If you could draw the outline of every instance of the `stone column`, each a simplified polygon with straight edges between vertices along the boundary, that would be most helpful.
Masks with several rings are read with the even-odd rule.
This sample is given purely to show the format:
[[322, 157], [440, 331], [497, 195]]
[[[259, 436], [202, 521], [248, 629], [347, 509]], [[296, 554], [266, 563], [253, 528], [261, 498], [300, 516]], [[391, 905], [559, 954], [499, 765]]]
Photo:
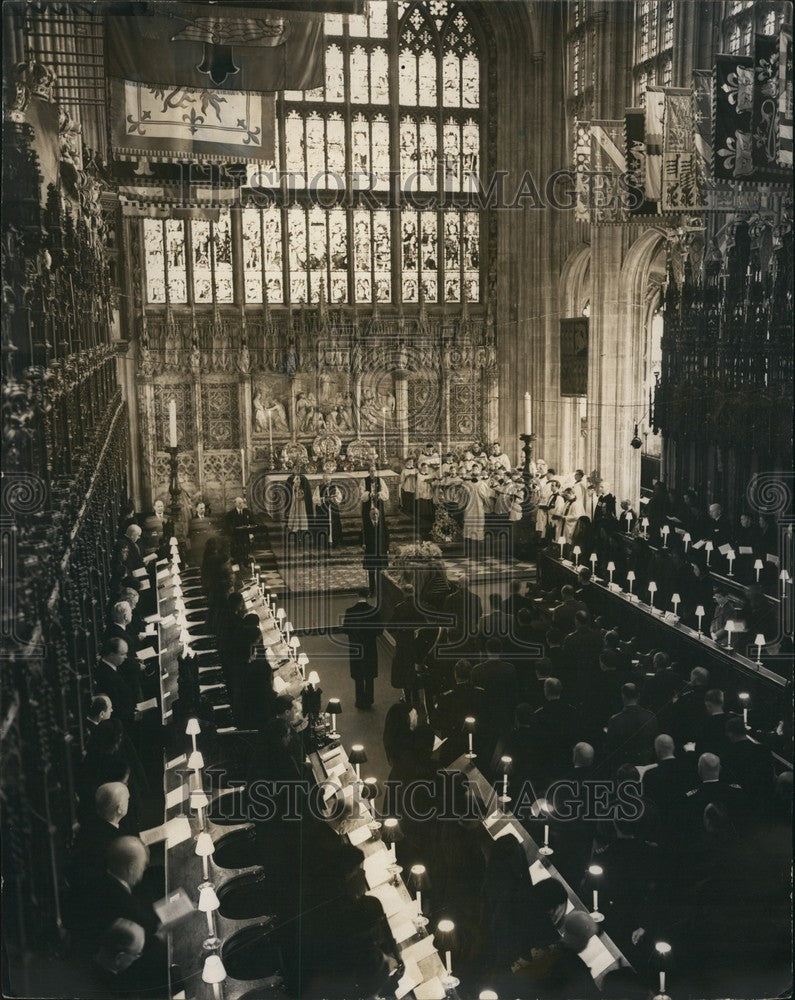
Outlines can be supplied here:
[[252, 477], [252, 458], [253, 454], [252, 441], [253, 412], [252, 401], [252, 379], [250, 373], [246, 372], [241, 374], [239, 389], [240, 421], [241, 432], [240, 437], [240, 446], [244, 454], [246, 487], [250, 489]]
[[194, 366], [191, 370], [191, 382], [196, 438], [195, 447], [196, 469], [196, 485], [203, 498], [204, 488], [204, 468], [203, 464], [204, 454], [204, 444], [202, 398], [201, 376], [199, 367]]

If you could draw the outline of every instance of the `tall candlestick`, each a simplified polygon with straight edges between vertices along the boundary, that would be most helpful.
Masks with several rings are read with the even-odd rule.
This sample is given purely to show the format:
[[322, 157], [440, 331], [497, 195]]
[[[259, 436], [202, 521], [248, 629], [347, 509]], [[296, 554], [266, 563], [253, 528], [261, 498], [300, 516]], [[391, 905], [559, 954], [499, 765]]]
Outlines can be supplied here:
[[387, 408], [383, 406], [382, 411], [382, 449], [384, 460], [386, 457], [386, 426]]
[[240, 451], [241, 459], [241, 476], [242, 486], [245, 491], [246, 485], [246, 479], [245, 456], [245, 449], [241, 447]]
[[271, 458], [271, 462], [273, 462], [273, 445], [272, 422], [272, 413], [270, 407], [267, 411], [268, 419], [269, 447], [270, 454]]
[[525, 435], [532, 435], [532, 400], [530, 392], [526, 391], [524, 395], [524, 417]]
[[176, 400], [172, 397], [169, 401], [169, 447], [173, 448], [177, 448], [177, 431], [176, 408]]

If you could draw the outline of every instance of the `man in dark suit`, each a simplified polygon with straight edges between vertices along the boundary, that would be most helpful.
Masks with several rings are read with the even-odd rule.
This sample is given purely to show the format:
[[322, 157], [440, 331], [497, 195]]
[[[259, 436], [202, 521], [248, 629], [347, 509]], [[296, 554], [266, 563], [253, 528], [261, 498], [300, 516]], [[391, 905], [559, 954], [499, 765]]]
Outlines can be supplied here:
[[651, 800], [657, 807], [664, 827], [672, 827], [681, 817], [681, 809], [685, 792], [690, 786], [690, 777], [687, 766], [682, 759], [675, 756], [675, 746], [673, 738], [667, 734], [659, 734], [654, 741], [654, 748], [657, 764], [643, 774], [643, 797]]
[[456, 662], [454, 669], [454, 687], [440, 694], [435, 708], [431, 711], [431, 722], [434, 727], [449, 743], [447, 758], [452, 761], [466, 751], [468, 743], [465, 721], [468, 717], [475, 719], [474, 737], [478, 737], [478, 728], [483, 722], [483, 704], [485, 693], [483, 689], [475, 686], [472, 682], [472, 666], [469, 660], [461, 659]]
[[566, 636], [562, 645], [562, 653], [568, 668], [574, 678], [574, 690], [571, 695], [574, 701], [587, 698], [590, 680], [596, 674], [603, 645], [602, 630], [593, 627], [590, 614], [587, 610], [578, 610], [575, 615], [575, 627], [573, 632]]
[[611, 717], [607, 727], [607, 743], [611, 756], [611, 767], [615, 769], [625, 763], [636, 765], [650, 763], [653, 759], [653, 744], [658, 732], [657, 722], [654, 714], [639, 705], [639, 692], [635, 683], [626, 683], [621, 687], [622, 710]]
[[250, 509], [246, 505], [243, 497], [237, 496], [233, 508], [227, 512], [225, 519], [227, 530], [230, 536], [230, 553], [234, 561], [240, 564], [247, 563], [250, 550], [250, 536], [253, 526], [253, 520]]
[[140, 526], [134, 523], [126, 528], [124, 534], [118, 541], [114, 550], [112, 580], [113, 589], [117, 589], [122, 583], [139, 588], [140, 578], [134, 574], [145, 566], [139, 544], [142, 533]]
[[480, 597], [469, 588], [467, 578], [463, 576], [452, 582], [452, 589], [445, 599], [442, 608], [443, 615], [453, 617], [453, 623], [448, 626], [447, 635], [443, 643], [442, 654], [450, 657], [472, 655], [479, 649], [478, 625], [482, 617], [482, 603]]
[[490, 611], [482, 616], [478, 624], [478, 632], [481, 643], [481, 648], [486, 651], [489, 638], [496, 638], [500, 641], [502, 650], [507, 654], [512, 650], [515, 642], [515, 625], [513, 616], [505, 613], [502, 607], [502, 599], [500, 595], [492, 592], [489, 596]]
[[696, 667], [691, 670], [689, 682], [677, 699], [673, 709], [672, 715], [675, 730], [673, 734], [679, 746], [693, 741], [706, 713], [704, 701], [709, 682], [709, 671], [702, 667]]
[[104, 869], [106, 850], [113, 841], [123, 835], [119, 827], [128, 811], [130, 796], [129, 788], [122, 782], [110, 782], [99, 786], [94, 797], [94, 811], [82, 821], [73, 845], [70, 859], [74, 877], [72, 881], [84, 881], [91, 877], [100, 875]]
[[550, 779], [561, 772], [568, 762], [580, 727], [580, 721], [573, 707], [562, 700], [564, 686], [560, 679], [555, 677], [547, 677], [543, 682], [544, 704], [533, 713], [533, 732], [544, 759], [545, 776]]
[[575, 625], [575, 616], [578, 611], [587, 611], [587, 606], [575, 598], [575, 588], [567, 584], [561, 588], [561, 603], [552, 610], [552, 620], [555, 628], [565, 636], [574, 631]]
[[119, 638], [111, 638], [103, 645], [101, 658], [94, 669], [93, 679], [95, 693], [108, 695], [116, 715], [121, 721], [130, 736], [137, 720], [136, 693], [119, 670], [127, 659], [129, 650], [126, 642]]
[[699, 829], [702, 822], [706, 806], [713, 803], [723, 806], [733, 821], [739, 820], [745, 804], [747, 800], [742, 788], [735, 782], [731, 782], [721, 777], [721, 762], [715, 754], [705, 753], [697, 759], [698, 783], [685, 793], [685, 806], [688, 825], [690, 829]]
[[148, 939], [156, 933], [159, 921], [151, 904], [143, 896], [138, 888], [145, 874], [149, 860], [149, 851], [137, 837], [122, 836], [112, 840], [106, 847], [103, 868], [97, 877], [78, 889], [74, 917], [76, 929], [85, 942], [98, 942], [105, 931], [118, 919], [130, 920], [143, 928]]
[[348, 636], [350, 674], [355, 684], [355, 704], [357, 708], [366, 710], [372, 708], [374, 701], [374, 680], [378, 674], [378, 640], [383, 632], [383, 626], [378, 618], [378, 610], [368, 602], [368, 590], [364, 587], [358, 591], [358, 601], [346, 609], [343, 619], [341, 631]]
[[712, 753], [723, 759], [724, 753], [728, 745], [728, 738], [726, 734], [726, 722], [731, 716], [726, 714], [724, 710], [724, 694], [722, 690], [716, 689], [709, 689], [704, 696], [705, 715], [701, 718], [695, 733], [695, 754]]
[[511, 726], [518, 693], [518, 682], [515, 668], [512, 664], [501, 658], [502, 642], [497, 636], [492, 636], [486, 640], [487, 658], [472, 669], [472, 682], [485, 690], [485, 713], [487, 717], [487, 728], [494, 741]]
[[529, 608], [529, 599], [526, 593], [523, 593], [524, 586], [524, 582], [518, 578], [511, 581], [511, 595], [502, 602], [502, 609], [505, 614], [516, 617], [521, 609]]
[[749, 739], [743, 719], [737, 716], [729, 716], [725, 722], [725, 731], [727, 740], [721, 760], [726, 775], [729, 780], [740, 785], [753, 803], [762, 808], [766, 808], [773, 795], [774, 781], [773, 761], [769, 749]]

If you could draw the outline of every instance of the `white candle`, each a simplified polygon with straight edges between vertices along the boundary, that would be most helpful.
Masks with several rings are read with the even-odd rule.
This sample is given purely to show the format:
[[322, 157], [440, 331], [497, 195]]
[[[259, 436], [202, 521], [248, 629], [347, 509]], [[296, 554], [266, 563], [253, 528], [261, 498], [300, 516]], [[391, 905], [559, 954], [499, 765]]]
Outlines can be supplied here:
[[177, 448], [177, 432], [176, 409], [176, 400], [172, 397], [169, 401], [169, 447], [173, 448]]
[[549, 847], [549, 825], [545, 823], [544, 830], [544, 847]]
[[473, 734], [470, 732], [468, 735], [468, 751], [471, 756], [473, 753]]
[[594, 888], [593, 893], [593, 912], [598, 912], [598, 890]]
[[450, 976], [452, 975], [452, 968], [451, 951], [447, 950], [446, 953], [446, 967], [447, 975]]
[[242, 484], [244, 490], [246, 486], [245, 452], [245, 448], [241, 448], [240, 452], [241, 458], [241, 472]]
[[422, 914], [422, 903], [421, 890], [418, 889], [416, 895], [417, 913], [420, 917]]
[[530, 392], [526, 391], [524, 395], [524, 425], [525, 429], [524, 433], [527, 435], [532, 435], [532, 400]]
[[202, 857], [203, 874], [203, 878], [206, 882], [209, 878], [208, 857], [206, 855]]
[[666, 986], [666, 974], [664, 970], [660, 970], [659, 975], [659, 990], [660, 994], [664, 994]]
[[508, 776], [506, 772], [503, 778], [503, 798], [506, 799], [508, 798]]

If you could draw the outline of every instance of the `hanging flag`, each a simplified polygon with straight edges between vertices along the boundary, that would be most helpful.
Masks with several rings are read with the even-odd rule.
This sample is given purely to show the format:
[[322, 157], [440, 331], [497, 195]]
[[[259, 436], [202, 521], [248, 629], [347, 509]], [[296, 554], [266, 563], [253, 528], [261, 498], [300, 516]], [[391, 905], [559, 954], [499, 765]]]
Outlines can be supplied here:
[[625, 124], [624, 120], [611, 120], [593, 121], [590, 128], [591, 140], [592, 202], [593, 222], [617, 222], [625, 219], [627, 214], [626, 175], [627, 168], [624, 150], [626, 145]]
[[698, 204], [706, 205], [709, 192], [709, 184], [712, 156], [711, 144], [712, 130], [713, 76], [712, 70], [696, 69], [692, 76], [693, 84], [692, 91], [695, 164]]
[[590, 222], [590, 183], [591, 149], [590, 122], [574, 121], [574, 150], [575, 196], [574, 215], [575, 221]]
[[655, 213], [657, 208], [655, 203], [647, 200], [645, 190], [646, 168], [645, 119], [645, 108], [626, 109], [625, 118], [628, 210], [630, 215]]
[[753, 63], [751, 57], [717, 55], [714, 71], [713, 158], [713, 175], [716, 180], [724, 180], [750, 177], [753, 171], [751, 147], [751, 117], [753, 102]]
[[762, 180], [775, 180], [782, 178], [783, 170], [779, 163], [780, 126], [779, 90], [780, 84], [779, 60], [780, 56], [779, 37], [771, 35], [755, 35], [753, 104], [752, 111], [752, 156], [755, 178]]
[[646, 154], [646, 174], [645, 185], [646, 195], [649, 200], [659, 203], [661, 196], [662, 168], [663, 126], [665, 99], [665, 93], [662, 87], [650, 86], [646, 88], [645, 101], [645, 132]]
[[662, 212], [693, 211], [707, 207], [699, 200], [700, 196], [698, 184], [695, 144], [695, 130], [693, 108], [693, 93], [690, 89], [667, 88], [665, 92], [664, 125], [660, 207]]
[[780, 165], [791, 168], [793, 164], [793, 75], [792, 52], [792, 30], [782, 28], [779, 37], [779, 130], [778, 161]]
[[146, 159], [161, 162], [189, 161], [219, 163], [254, 161], [275, 162], [275, 98], [273, 94], [230, 91], [198, 90], [179, 87], [157, 87], [130, 81], [111, 79], [111, 146], [116, 159]]
[[223, 12], [204, 3], [170, 2], [165, 1], [136, 15], [106, 14], [106, 72], [110, 76], [141, 83], [204, 89], [269, 92], [287, 89], [299, 90], [320, 87], [324, 82], [324, 42], [323, 15], [299, 10], [258, 9], [232, 4], [223, 4]]

